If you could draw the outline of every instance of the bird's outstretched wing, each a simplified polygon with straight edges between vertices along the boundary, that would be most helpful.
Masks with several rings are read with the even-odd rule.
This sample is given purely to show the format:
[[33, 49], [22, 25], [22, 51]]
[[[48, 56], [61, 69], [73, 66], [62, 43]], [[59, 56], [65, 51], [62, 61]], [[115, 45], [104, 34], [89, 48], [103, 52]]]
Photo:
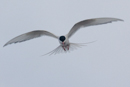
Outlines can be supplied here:
[[69, 39], [77, 30], [78, 30], [82, 27], [86, 27], [96, 25], [103, 24], [110, 23], [114, 21], [124, 21], [122, 19], [114, 18], [96, 18], [92, 19], [89, 19], [81, 21], [75, 24], [71, 29], [67, 35]]
[[9, 44], [21, 42], [35, 38], [45, 35], [46, 36], [54, 37], [54, 38], [58, 39], [58, 36], [55, 35], [47, 31], [41, 30], [34, 30], [36, 31], [32, 31], [18, 36], [14, 38], [7, 42], [4, 46], [8, 45]]

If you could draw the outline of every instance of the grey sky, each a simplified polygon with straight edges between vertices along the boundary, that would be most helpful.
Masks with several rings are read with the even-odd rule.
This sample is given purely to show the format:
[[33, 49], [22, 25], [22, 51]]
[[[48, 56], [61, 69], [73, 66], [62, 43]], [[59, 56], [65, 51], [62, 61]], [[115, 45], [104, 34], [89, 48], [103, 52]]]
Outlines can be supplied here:
[[[129, 7], [130, 0], [69, 0], [20, 0], [1, 0], [0, 5], [0, 35], [1, 39], [0, 48], [0, 87], [130, 87], [130, 45], [129, 47], [130, 41], [130, 30], [129, 28], [130, 20], [129, 16], [130, 12], [129, 10], [130, 6]], [[124, 22], [115, 22], [108, 24], [100, 25], [91, 27], [83, 28], [74, 34], [70, 40], [72, 42], [83, 43], [92, 41], [97, 40], [97, 42], [88, 45], [66, 54], [60, 54], [49, 56], [40, 56], [52, 50], [58, 46], [59, 42], [53, 38], [47, 37], [43, 37], [24, 42], [23, 43], [13, 44], [3, 48], [3, 45], [9, 40], [13, 38], [18, 35], [34, 30], [46, 30], [51, 32], [57, 35], [62, 35], [67, 34], [72, 26], [77, 22], [85, 19], [94, 18], [99, 17], [112, 17], [119, 18], [124, 20]]]

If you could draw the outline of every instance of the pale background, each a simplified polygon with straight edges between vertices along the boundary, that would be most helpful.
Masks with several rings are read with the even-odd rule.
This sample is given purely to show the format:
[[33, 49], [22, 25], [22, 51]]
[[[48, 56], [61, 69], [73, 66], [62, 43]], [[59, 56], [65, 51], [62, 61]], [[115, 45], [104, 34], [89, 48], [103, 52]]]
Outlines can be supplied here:
[[[0, 87], [130, 87], [130, 8], [130, 0], [1, 0], [0, 3]], [[98, 41], [78, 49], [69, 53], [46, 56], [40, 57], [44, 54], [50, 51], [59, 46], [58, 40], [48, 37], [42, 37], [21, 43], [13, 44], [3, 48], [3, 45], [8, 41], [18, 35], [34, 30], [46, 30], [51, 32], [57, 35], [62, 35], [67, 34], [71, 27], [77, 22], [85, 19], [94, 18], [99, 17], [112, 17], [119, 18], [124, 20], [124, 22], [115, 22], [108, 24], [95, 26], [91, 27], [83, 28], [74, 34], [74, 35], [70, 40], [71, 42], [84, 43], [96, 40]]]

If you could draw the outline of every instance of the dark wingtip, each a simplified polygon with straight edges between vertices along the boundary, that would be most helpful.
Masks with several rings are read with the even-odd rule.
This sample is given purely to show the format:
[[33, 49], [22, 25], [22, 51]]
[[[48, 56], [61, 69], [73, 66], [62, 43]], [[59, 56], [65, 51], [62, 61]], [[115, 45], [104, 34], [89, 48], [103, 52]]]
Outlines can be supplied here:
[[11, 44], [7, 44], [7, 43], [2, 46], [4, 47], [8, 45], [9, 45]]
[[4, 48], [7, 44], [4, 44], [6, 45], [3, 45]]
[[119, 21], [123, 21], [124, 23], [124, 20], [122, 19], [118, 19]]

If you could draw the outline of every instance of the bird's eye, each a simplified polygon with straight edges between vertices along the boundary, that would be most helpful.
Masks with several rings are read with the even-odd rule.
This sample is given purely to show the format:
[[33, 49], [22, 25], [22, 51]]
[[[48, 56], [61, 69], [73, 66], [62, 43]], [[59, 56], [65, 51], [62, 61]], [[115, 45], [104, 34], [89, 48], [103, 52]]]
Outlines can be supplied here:
[[59, 40], [63, 42], [64, 42], [66, 38], [64, 37], [66, 36], [60, 36]]

